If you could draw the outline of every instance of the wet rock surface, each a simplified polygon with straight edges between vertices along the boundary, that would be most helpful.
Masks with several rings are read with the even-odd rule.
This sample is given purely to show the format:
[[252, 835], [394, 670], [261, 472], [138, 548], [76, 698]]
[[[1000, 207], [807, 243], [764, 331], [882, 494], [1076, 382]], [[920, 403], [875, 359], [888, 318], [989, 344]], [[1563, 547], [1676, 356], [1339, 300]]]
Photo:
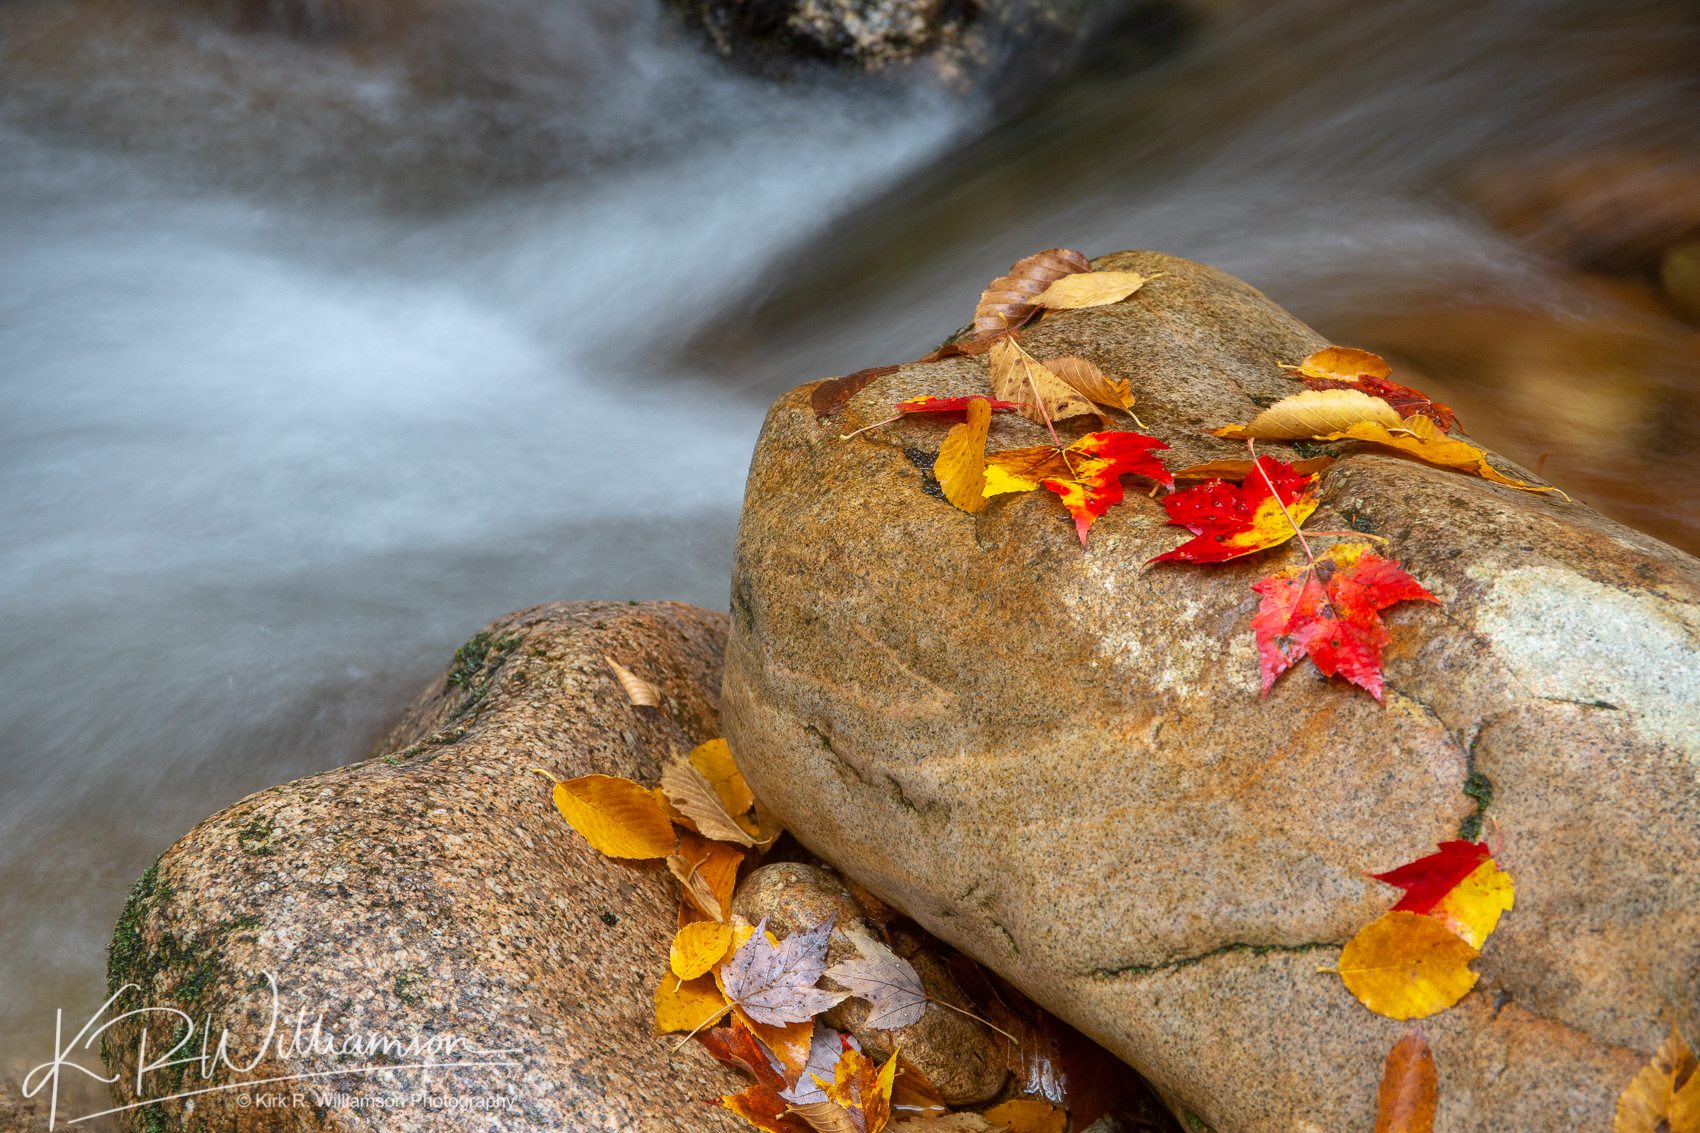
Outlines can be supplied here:
[[[265, 1089], [224, 1091], [130, 1110], [125, 1127], [145, 1130], [420, 1129], [536, 1129], [732, 1130], [737, 1119], [698, 1101], [744, 1085], [694, 1044], [671, 1054], [675, 1040], [653, 1034], [652, 987], [667, 966], [677, 904], [664, 870], [604, 859], [557, 816], [536, 766], [565, 777], [596, 773], [655, 780], [667, 755], [715, 737], [725, 616], [687, 605], [585, 602], [541, 606], [508, 616], [472, 639], [370, 761], [260, 792], [211, 817], [173, 846], [136, 886], [111, 946], [110, 988], [138, 985], [119, 1006], [178, 1007], [193, 1019], [231, 1030], [233, 1063], [248, 1065], [268, 1028], [273, 976], [283, 1014], [267, 1054], [241, 1074], [222, 1067], [203, 1083], [199, 1064], [146, 1075], [145, 1097], [275, 1077], [320, 1074], [289, 1084], [307, 1100], [270, 1108], [240, 1101]], [[147, 1058], [155, 1060], [177, 1022], [160, 1014], [133, 1019], [109, 1034], [104, 1057], [119, 1076], [114, 1104], [132, 1103], [142, 1025], [149, 1027]], [[602, 660], [606, 653], [661, 686], [660, 711], [632, 707]], [[354, 1054], [341, 1046], [353, 1036], [394, 1036], [402, 1045]], [[398, 1105], [321, 1102], [321, 1091], [353, 1099], [427, 1096]], [[307, 1052], [316, 1020], [335, 1053]], [[371, 1074], [340, 1073], [356, 1062], [380, 1067]]]
[[[957, 1005], [955, 1011], [931, 1001], [919, 1023], [889, 1031], [866, 1026], [872, 1008], [860, 998], [847, 999], [822, 1017], [829, 1026], [853, 1034], [866, 1052], [882, 1063], [896, 1048], [916, 1064], [949, 1106], [967, 1106], [996, 1099], [1008, 1076], [998, 1044], [988, 1028], [963, 1013], [973, 1007], [938, 958], [919, 946], [906, 952], [930, 997]], [[781, 938], [835, 918], [826, 960], [830, 965], [857, 959], [876, 960], [893, 952], [866, 921], [847, 888], [828, 870], [798, 863], [777, 863], [759, 868], [741, 883], [732, 910], [754, 924], [765, 920], [769, 929]], [[828, 979], [822, 986], [845, 990]]]
[[[1444, 605], [1390, 609], [1386, 706], [1301, 664], [1260, 700], [1251, 625], [1254, 579], [1301, 559], [1296, 545], [1210, 568], [1141, 565], [1187, 538], [1141, 490], [1098, 522], [1084, 551], [1064, 510], [1045, 492], [1002, 497], [973, 517], [924, 492], [924, 466], [950, 424], [912, 418], [842, 443], [837, 436], [885, 417], [902, 397], [986, 392], [985, 360], [957, 357], [877, 379], [836, 419], [816, 421], [805, 385], [773, 405], [752, 465], [736, 559], [724, 702], [727, 737], [749, 782], [813, 851], [1139, 1068], [1180, 1116], [1231, 1133], [1303, 1133], [1370, 1126], [1385, 1053], [1411, 1026], [1369, 1013], [1323, 967], [1398, 894], [1368, 879], [1478, 825], [1488, 793], [1518, 897], [1475, 965], [1482, 981], [1457, 1007], [1423, 1021], [1440, 1066], [1440, 1131], [1610, 1127], [1618, 1093], [1673, 1023], [1700, 1030], [1700, 879], [1684, 864], [1700, 858], [1700, 566], [1692, 557], [1554, 496], [1523, 493], [1385, 455], [1351, 451], [1327, 473], [1312, 528], [1371, 531]], [[1171, 466], [1244, 453], [1198, 431], [1241, 420], [1297, 388], [1279, 369], [1326, 343], [1247, 285], [1204, 266], [1150, 253], [1120, 253], [1098, 266], [1166, 273], [1121, 305], [1050, 317], [1023, 340], [1038, 358], [1075, 353], [1132, 382], [1146, 430], [1172, 443]], [[993, 450], [1042, 443], [1041, 428], [1003, 414], [992, 425]]]

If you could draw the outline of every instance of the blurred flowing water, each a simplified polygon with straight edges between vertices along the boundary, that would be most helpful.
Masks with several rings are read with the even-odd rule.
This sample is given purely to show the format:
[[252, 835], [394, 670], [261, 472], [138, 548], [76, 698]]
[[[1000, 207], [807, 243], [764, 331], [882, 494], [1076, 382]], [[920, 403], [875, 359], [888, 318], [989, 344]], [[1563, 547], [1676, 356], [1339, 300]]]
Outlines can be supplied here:
[[[360, 7], [349, 26], [256, 29], [184, 0], [11, 0], [0, 15], [0, 689], [0, 1076], [46, 1058], [55, 1008], [87, 1013], [103, 999], [103, 948], [129, 883], [179, 834], [244, 793], [359, 758], [401, 705], [470, 633], [501, 612], [554, 598], [679, 599], [722, 608], [743, 474], [766, 401], [796, 382], [916, 356], [965, 319], [983, 282], [1040, 247], [1151, 248], [1203, 259], [1244, 277], [1336, 339], [1390, 351], [1406, 373], [1457, 399], [1472, 433], [1524, 461], [1553, 452], [1545, 474], [1626, 520], [1698, 546], [1695, 338], [1631, 269], [1585, 276], [1551, 249], [1489, 226], [1502, 179], [1595, 151], [1693, 162], [1700, 46], [1691, 5], [1639, 3], [1290, 0], [1184, 19], [1144, 5], [1047, 89], [946, 91], [923, 75], [753, 80], [710, 59], [648, 7], [605, 0], [489, 0]], [[1579, 373], [1569, 335], [1600, 346], [1607, 363]]]

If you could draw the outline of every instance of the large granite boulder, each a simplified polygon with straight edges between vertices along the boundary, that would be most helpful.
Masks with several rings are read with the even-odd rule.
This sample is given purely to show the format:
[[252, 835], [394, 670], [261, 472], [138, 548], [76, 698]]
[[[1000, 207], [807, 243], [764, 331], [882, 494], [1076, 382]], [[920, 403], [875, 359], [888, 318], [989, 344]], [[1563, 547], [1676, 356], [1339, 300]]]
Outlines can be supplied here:
[[[560, 819], [534, 766], [564, 777], [596, 773], [655, 780], [668, 753], [715, 737], [725, 615], [681, 605], [584, 602], [536, 607], [501, 619], [467, 643], [372, 760], [254, 794], [202, 823], [168, 850], [136, 885], [112, 943], [109, 973], [120, 1009], [178, 1007], [197, 1022], [212, 1019], [211, 1051], [229, 1028], [232, 1063], [203, 1080], [200, 1063], [152, 1071], [135, 1090], [141, 1027], [151, 1028], [145, 1057], [154, 1063], [180, 1022], [161, 1014], [134, 1017], [109, 1033], [105, 1047], [117, 1106], [217, 1086], [230, 1088], [127, 1110], [125, 1127], [136, 1130], [530, 1130], [731, 1131], [738, 1119], [699, 1100], [745, 1084], [693, 1044], [674, 1054], [675, 1039], [653, 1033], [653, 988], [667, 967], [677, 902], [664, 869], [604, 859]], [[603, 661], [607, 654], [658, 684], [665, 697], [660, 710], [632, 706]], [[284, 1016], [267, 1054], [251, 1066], [271, 1014], [273, 975]], [[185, 1052], [198, 1059], [203, 1050], [197, 1029]]]
[[[1329, 973], [1343, 944], [1393, 903], [1396, 892], [1363, 876], [1414, 859], [1479, 822], [1488, 793], [1518, 897], [1476, 964], [1481, 983], [1459, 1005], [1423, 1021], [1439, 1062], [1441, 1133], [1610, 1128], [1617, 1095], [1674, 1022], [1700, 1032], [1700, 563], [1553, 494], [1524, 493], [1390, 456], [1352, 452], [1327, 472], [1313, 528], [1373, 531], [1445, 606], [1411, 603], [1390, 609], [1386, 705], [1301, 663], [1261, 699], [1252, 637], [1253, 579], [1301, 559], [1296, 545], [1218, 566], [1143, 565], [1187, 537], [1138, 489], [1096, 524], [1087, 549], [1049, 492], [1003, 497], [971, 516], [923, 489], [947, 425], [917, 416], [841, 442], [903, 397], [987, 392], [985, 358], [959, 357], [903, 368], [863, 389], [839, 418], [816, 420], [805, 385], [774, 404], [755, 452], [737, 546], [723, 708], [728, 738], [749, 782], [809, 848], [1126, 1059], [1155, 1085], [1179, 1116], [1226, 1133], [1317, 1133], [1370, 1128], [1385, 1053], [1411, 1026], [1370, 1013]], [[1174, 447], [1172, 466], [1237, 453], [1200, 429], [1241, 420], [1299, 387], [1280, 371], [1325, 342], [1249, 286], [1207, 267], [1153, 253], [1120, 253], [1097, 266], [1165, 273], [1124, 304], [1049, 317], [1023, 340], [1039, 358], [1076, 352], [1133, 384], [1142, 421]], [[992, 449], [1042, 443], [1040, 428], [1001, 413], [992, 426]]]

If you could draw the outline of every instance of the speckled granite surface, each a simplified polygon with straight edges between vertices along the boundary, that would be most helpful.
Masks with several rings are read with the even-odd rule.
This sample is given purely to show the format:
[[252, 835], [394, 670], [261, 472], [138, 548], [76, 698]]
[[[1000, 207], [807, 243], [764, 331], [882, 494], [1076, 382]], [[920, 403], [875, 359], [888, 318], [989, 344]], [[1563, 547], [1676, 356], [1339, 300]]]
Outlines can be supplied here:
[[[145, 1098], [237, 1086], [130, 1110], [125, 1123], [135, 1130], [564, 1130], [701, 1131], [734, 1129], [735, 1118], [696, 1099], [743, 1086], [693, 1043], [678, 1054], [652, 1030], [652, 987], [665, 968], [677, 907], [658, 866], [612, 862], [593, 851], [554, 812], [547, 783], [526, 768], [543, 766], [562, 778], [595, 772], [654, 781], [671, 745], [683, 750], [719, 734], [718, 694], [726, 618], [681, 604], [570, 603], [536, 607], [503, 618], [473, 640], [388, 738], [388, 755], [254, 794], [202, 823], [172, 847], [137, 885], [112, 944], [112, 985], [139, 984], [121, 1006], [179, 1007], [197, 1022], [180, 1060], [143, 1076]], [[182, 1020], [158, 1012], [128, 1020], [110, 1033], [105, 1053], [120, 1077], [115, 1105], [133, 1101], [144, 1024], [147, 1062], [156, 1064]], [[660, 685], [666, 699], [659, 711], [630, 706], [601, 659], [605, 653]], [[265, 1055], [254, 1061], [273, 1012], [268, 972], [276, 979], [281, 1016]], [[203, 1078], [201, 1021], [211, 1016], [210, 1077]], [[231, 1032], [228, 1065], [215, 1058], [222, 1029]], [[285, 1075], [320, 1075], [280, 1084], [239, 1086]]]

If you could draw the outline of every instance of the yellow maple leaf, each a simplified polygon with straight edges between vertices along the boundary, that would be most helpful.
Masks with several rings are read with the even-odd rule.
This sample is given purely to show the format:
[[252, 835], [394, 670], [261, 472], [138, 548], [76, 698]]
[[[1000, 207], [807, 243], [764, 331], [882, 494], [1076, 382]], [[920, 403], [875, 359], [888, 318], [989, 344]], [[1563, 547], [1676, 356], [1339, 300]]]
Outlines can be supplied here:
[[1502, 913], [1510, 911], [1514, 906], [1515, 888], [1511, 877], [1490, 858], [1483, 862], [1429, 910], [1429, 914], [1473, 947], [1479, 949], [1494, 930]]
[[1372, 1011], [1399, 1020], [1425, 1017], [1457, 1003], [1475, 984], [1479, 976], [1467, 967], [1480, 953], [1433, 917], [1407, 911], [1397, 911], [1386, 914], [1363, 929], [1342, 951], [1337, 969], [1347, 989]]
[[1651, 1061], [1636, 1076], [1620, 1096], [1612, 1133], [1700, 1133], [1700, 1075], [1697, 1071], [1697, 1060], [1673, 1023], [1670, 1035]]

